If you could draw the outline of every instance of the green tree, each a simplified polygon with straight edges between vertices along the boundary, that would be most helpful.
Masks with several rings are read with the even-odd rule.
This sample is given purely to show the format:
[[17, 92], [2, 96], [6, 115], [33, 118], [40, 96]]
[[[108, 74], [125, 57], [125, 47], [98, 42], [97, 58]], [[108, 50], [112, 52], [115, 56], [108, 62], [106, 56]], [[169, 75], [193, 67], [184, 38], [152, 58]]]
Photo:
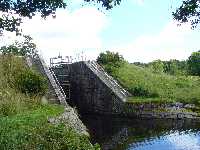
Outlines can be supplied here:
[[189, 57], [187, 62], [188, 64], [188, 68], [189, 74], [194, 75], [200, 76], [200, 51], [196, 52], [193, 52], [190, 57]]
[[124, 60], [123, 56], [119, 55], [118, 51], [117, 53], [109, 51], [104, 52], [106, 53], [100, 53], [98, 57], [97, 58], [97, 62], [100, 64], [110, 64], [108, 63], [117, 64], [119, 62], [125, 61]]
[[28, 56], [35, 57], [37, 55], [36, 44], [34, 44], [33, 39], [29, 36], [25, 35], [24, 37], [23, 35], [24, 41], [21, 42], [15, 41], [15, 43], [8, 46], [3, 46], [0, 48], [0, 52], [3, 54], [10, 54], [22, 56]]
[[174, 12], [173, 11], [173, 16], [175, 20], [179, 21], [181, 23], [191, 22], [192, 27], [195, 28], [200, 22], [200, 0], [184, 0], [181, 6]]
[[150, 66], [149, 66], [153, 73], [163, 73], [164, 71], [164, 65], [162, 61], [160, 60], [156, 60], [150, 63]]
[[118, 68], [123, 64], [124, 60], [123, 56], [119, 55], [118, 51], [117, 53], [108, 51], [104, 52], [106, 53], [100, 53], [98, 57], [97, 58], [97, 62], [102, 65], [107, 72], [114, 75], [115, 70]]
[[[31, 18], [30, 19], [38, 13], [44, 18], [50, 15], [55, 16], [56, 9], [61, 8], [66, 8], [67, 5], [65, 0], [0, 0], [0, 33], [2, 33], [6, 30], [7, 31], [16, 32], [17, 35], [21, 34], [20, 24], [22, 23], [22, 19], [25, 17]], [[119, 5], [121, 1], [122, 0], [81, 0], [84, 2], [94, 2], [101, 3], [103, 8], [104, 6], [106, 9], [110, 9], [114, 7], [112, 6]]]

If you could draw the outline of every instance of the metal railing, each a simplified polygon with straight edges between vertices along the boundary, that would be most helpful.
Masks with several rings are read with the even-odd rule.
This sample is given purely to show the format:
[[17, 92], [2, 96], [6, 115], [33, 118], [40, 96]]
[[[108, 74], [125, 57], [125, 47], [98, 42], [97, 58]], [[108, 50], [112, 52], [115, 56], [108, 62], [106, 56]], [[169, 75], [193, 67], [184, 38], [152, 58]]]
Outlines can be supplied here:
[[58, 80], [57, 79], [55, 75], [46, 65], [43, 58], [41, 57], [43, 56], [38, 55], [38, 58], [44, 70], [46, 75], [47, 75], [48, 78], [55, 91], [55, 92], [59, 99], [60, 103], [66, 106], [68, 105], [66, 101], [66, 97], [65, 93], [60, 85]]
[[114, 88], [114, 90], [120, 93], [125, 97], [129, 96], [130, 94], [123, 88], [118, 83], [114, 78], [106, 73], [102, 66], [101, 66], [95, 61], [88, 61], [88, 65], [93, 68], [93, 72], [94, 71], [98, 74], [103, 78], [106, 79], [107, 83], [110, 84], [111, 89], [112, 88]]
[[69, 101], [70, 97], [67, 97], [66, 94], [63, 89], [55, 74], [53, 70], [50, 68], [49, 69], [50, 71], [55, 80], [55, 81], [59, 88], [61, 92], [67, 101], [68, 99]]

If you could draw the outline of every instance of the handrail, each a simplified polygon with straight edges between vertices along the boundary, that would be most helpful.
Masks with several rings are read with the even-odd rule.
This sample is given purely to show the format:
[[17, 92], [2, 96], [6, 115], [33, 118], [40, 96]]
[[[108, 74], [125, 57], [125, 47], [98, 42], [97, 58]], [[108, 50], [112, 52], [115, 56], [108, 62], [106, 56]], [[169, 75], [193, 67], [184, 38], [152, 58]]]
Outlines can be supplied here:
[[69, 99], [71, 98], [67, 98], [65, 93], [61, 85], [60, 84], [60, 83], [57, 78], [55, 74], [51, 68], [49, 68], [49, 69], [55, 80], [60, 89], [61, 93], [64, 95], [65, 99]]
[[55, 80], [58, 78], [55, 78], [52, 72], [46, 65], [43, 58], [41, 57], [43, 56], [38, 55], [39, 61], [40, 61], [43, 68], [46, 74], [49, 79], [49, 80], [55, 91], [57, 96], [58, 96], [58, 98], [61, 104], [65, 105], [63, 106], [68, 106], [67, 102], [66, 101], [66, 95], [62, 93], [64, 92], [60, 85], [58, 84], [59, 82]]
[[86, 64], [90, 65], [91, 69], [92, 69], [98, 74], [105, 79], [106, 79], [108, 84], [110, 84], [111, 88], [114, 88], [115, 91], [119, 91], [117, 92], [120, 93], [124, 96], [122, 97], [125, 97], [130, 95], [124, 88], [119, 85], [115, 79], [106, 73], [102, 66], [100, 66], [97, 62], [93, 61], [88, 61], [88, 63]]
[[95, 68], [101, 68], [96, 70], [100, 71], [98, 72], [103, 72], [102, 75], [106, 76], [110, 81], [113, 85], [121, 89], [122, 90], [124, 91], [122, 92], [128, 92], [123, 88], [121, 87], [113, 77], [107, 74], [107, 72], [105, 72], [105, 71], [102, 66], [101, 66], [97, 63], [94, 61], [91, 62], [97, 67]]

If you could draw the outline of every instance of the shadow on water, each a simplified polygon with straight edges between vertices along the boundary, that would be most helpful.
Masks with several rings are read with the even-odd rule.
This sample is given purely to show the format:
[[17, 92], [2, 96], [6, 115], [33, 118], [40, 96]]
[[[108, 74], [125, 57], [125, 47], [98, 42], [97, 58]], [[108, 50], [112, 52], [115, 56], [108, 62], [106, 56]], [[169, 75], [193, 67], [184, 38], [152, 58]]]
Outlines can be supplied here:
[[200, 122], [197, 122], [189, 120], [158, 120], [148, 119], [150, 120], [134, 119], [122, 118], [111, 116], [82, 115], [82, 120], [89, 130], [91, 137], [92, 144], [96, 142], [100, 144], [103, 150], [163, 150], [200, 150]]

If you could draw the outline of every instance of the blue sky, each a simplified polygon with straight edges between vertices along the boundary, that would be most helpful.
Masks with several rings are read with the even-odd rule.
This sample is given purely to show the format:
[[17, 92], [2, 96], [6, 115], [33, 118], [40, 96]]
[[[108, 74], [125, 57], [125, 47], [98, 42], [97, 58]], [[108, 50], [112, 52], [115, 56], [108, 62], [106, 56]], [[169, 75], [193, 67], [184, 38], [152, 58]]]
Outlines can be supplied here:
[[111, 12], [107, 14], [111, 22], [109, 27], [102, 33], [102, 37], [107, 46], [110, 46], [109, 42], [107, 44], [106, 41], [111, 41], [111, 44], [113, 41], [116, 45], [119, 41], [121, 43], [127, 44], [131, 39], [136, 38], [142, 34], [153, 34], [158, 33], [171, 19], [172, 21], [172, 14], [171, 16], [172, 9], [171, 7], [172, 3], [176, 5], [176, 7], [178, 3], [174, 1], [175, 2], [168, 0], [148, 0], [139, 2], [136, 0], [125, 0], [127, 1], [123, 1], [121, 5], [116, 8], [114, 8]]
[[[58, 55], [59, 51], [63, 55], [74, 55], [76, 56], [83, 51], [88, 59], [95, 59], [99, 53], [108, 50], [118, 52], [124, 56], [129, 62], [141, 61], [142, 62], [148, 62], [157, 59], [167, 60], [172, 59], [180, 59], [178, 60], [186, 59], [192, 52], [200, 49], [200, 45], [198, 39], [200, 39], [200, 35], [199, 28], [192, 30], [190, 28], [190, 24], [185, 24], [180, 27], [177, 27], [177, 22], [173, 21], [172, 16], [172, 12], [183, 2], [179, 0], [122, 0], [122, 4], [108, 11], [100, 11], [96, 8], [100, 6], [88, 5], [81, 6], [83, 0], [73, 0], [67, 8], [66, 10], [58, 10], [56, 20], [49, 17], [45, 20], [41, 19], [38, 15], [31, 20], [25, 19], [23, 26], [24, 33], [29, 34], [33, 37], [41, 53], [47, 60], [51, 57]], [[9, 33], [2, 40], [4, 44], [6, 41], [10, 42], [17, 38]]]

